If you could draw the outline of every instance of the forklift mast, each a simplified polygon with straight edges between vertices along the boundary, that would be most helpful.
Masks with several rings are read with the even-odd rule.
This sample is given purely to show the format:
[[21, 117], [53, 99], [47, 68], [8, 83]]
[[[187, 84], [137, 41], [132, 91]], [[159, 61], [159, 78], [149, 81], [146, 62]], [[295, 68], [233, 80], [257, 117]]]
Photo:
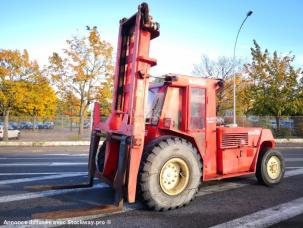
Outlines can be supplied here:
[[[148, 4], [142, 3], [138, 8], [137, 13], [128, 19], [124, 18], [120, 21], [115, 72], [114, 79], [114, 87], [112, 109], [111, 114], [105, 123], [100, 123], [99, 112], [99, 105], [95, 103], [93, 130], [99, 132], [106, 133], [106, 149], [103, 173], [103, 179], [107, 179], [109, 182], [114, 183], [126, 179], [128, 184], [128, 200], [132, 203], [135, 199], [135, 195], [137, 179], [137, 175], [144, 145], [145, 129], [145, 116], [144, 112], [147, 99], [149, 83], [149, 71], [151, 67], [156, 65], [156, 60], [149, 57], [150, 41], [159, 36], [159, 24], [153, 21], [149, 13]], [[119, 173], [119, 164], [124, 160], [128, 161], [122, 165], [128, 171], [125, 178], [123, 172]]]

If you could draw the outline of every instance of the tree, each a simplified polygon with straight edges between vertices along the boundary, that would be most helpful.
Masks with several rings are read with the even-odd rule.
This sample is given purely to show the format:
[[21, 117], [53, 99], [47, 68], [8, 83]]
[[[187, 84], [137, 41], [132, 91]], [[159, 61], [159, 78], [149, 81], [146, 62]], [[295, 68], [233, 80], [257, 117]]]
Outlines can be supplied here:
[[49, 117], [54, 115], [57, 107], [57, 97], [54, 90], [50, 85], [48, 80], [39, 73], [35, 77], [30, 79], [24, 84], [24, 88], [22, 94], [24, 97], [21, 103], [15, 106], [15, 108], [19, 114], [28, 115], [33, 117], [34, 123], [38, 117]]
[[80, 102], [80, 106], [79, 115], [80, 119], [79, 136], [81, 136], [83, 132], [84, 117], [88, 107], [95, 98], [98, 92], [102, 82], [107, 77], [111, 75], [113, 71], [112, 58], [113, 47], [107, 42], [102, 40], [96, 26], [92, 28], [87, 27], [89, 33], [87, 37], [73, 36], [72, 40], [67, 40], [67, 48], [63, 50], [65, 54], [61, 57], [58, 53], [54, 53], [49, 59], [50, 63], [48, 70], [62, 98], [66, 92], [71, 93], [78, 97]]
[[247, 89], [244, 95], [251, 103], [251, 107], [247, 112], [258, 115], [268, 115], [275, 116], [277, 125], [277, 129], [279, 132], [280, 126], [279, 121], [281, 116], [286, 116], [293, 115], [301, 111], [303, 103], [300, 97], [300, 86], [302, 89], [302, 81], [300, 82], [300, 73], [301, 69], [295, 69], [292, 65], [294, 61], [295, 57], [290, 55], [280, 55], [275, 51], [271, 56], [268, 50], [262, 51], [258, 43], [254, 39], [254, 47], [251, 48], [252, 62], [244, 65], [248, 76], [249, 84], [249, 89]]
[[10, 112], [14, 109], [14, 107], [22, 103], [24, 96], [23, 92], [25, 89], [26, 80], [34, 76], [39, 68], [36, 62], [30, 62], [28, 53], [25, 49], [22, 53], [17, 50], [9, 50], [1, 49], [0, 52], [0, 110], [4, 117], [4, 140], [7, 141], [8, 139], [8, 130], [9, 116]]
[[[241, 60], [223, 56], [219, 57], [215, 60], [211, 60], [207, 55], [203, 55], [199, 64], [194, 64], [193, 74], [197, 76], [201, 76], [207, 78], [220, 79], [224, 80], [224, 88], [217, 92], [217, 112], [222, 115], [225, 110], [232, 109], [233, 101], [232, 103], [233, 93], [233, 75], [237, 73], [236, 80], [236, 84], [238, 88], [237, 93], [237, 94], [242, 92], [238, 90], [242, 88], [239, 84], [244, 82], [242, 79], [242, 67]], [[238, 101], [237, 105], [241, 108], [242, 106]], [[238, 113], [241, 110], [237, 108]]]
[[57, 114], [61, 115], [65, 115], [69, 116], [70, 126], [70, 130], [72, 130], [73, 126], [73, 122], [77, 122], [78, 121], [74, 120], [77, 115], [77, 118], [79, 113], [80, 107], [80, 103], [79, 98], [76, 97], [72, 92], [68, 91], [64, 94], [64, 96], [59, 101], [60, 105], [59, 105], [57, 110]]
[[101, 86], [97, 89], [99, 89], [99, 93], [98, 91], [96, 98], [99, 102], [100, 104], [100, 112], [102, 117], [108, 117], [111, 112], [112, 104], [113, 77], [109, 76], [101, 83]]

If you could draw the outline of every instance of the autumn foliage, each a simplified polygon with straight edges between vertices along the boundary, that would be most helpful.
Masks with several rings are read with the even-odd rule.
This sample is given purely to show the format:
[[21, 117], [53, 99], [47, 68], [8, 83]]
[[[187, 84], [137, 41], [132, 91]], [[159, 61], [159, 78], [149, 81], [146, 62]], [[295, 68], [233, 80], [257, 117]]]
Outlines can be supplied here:
[[0, 112], [4, 117], [4, 140], [8, 140], [8, 123], [10, 114], [19, 115], [28, 115], [33, 117], [40, 116], [47, 116], [54, 115], [56, 110], [57, 98], [53, 89], [49, 84], [48, 79], [43, 76], [38, 65], [35, 61], [30, 61], [28, 52], [25, 50], [21, 52], [17, 50], [8, 50], [0, 49]]
[[267, 49], [263, 51], [258, 43], [254, 40], [254, 47], [251, 48], [252, 62], [245, 65], [245, 72], [246, 70], [248, 85], [243, 95], [249, 104], [249, 107], [247, 113], [258, 115], [266, 115], [275, 116], [276, 118], [277, 127], [279, 128], [279, 120], [281, 116], [298, 115], [303, 115], [303, 101], [302, 96], [303, 84], [303, 80], [301, 76], [301, 68], [294, 68], [294, 56], [290, 54], [284, 55], [278, 54], [276, 50], [271, 55]]
[[79, 105], [78, 114], [80, 121], [79, 134], [81, 137], [83, 130], [83, 125], [85, 116], [90, 105], [94, 100], [100, 100], [103, 114], [108, 114], [110, 108], [111, 88], [112, 84], [111, 80], [113, 72], [112, 56], [113, 48], [109, 43], [101, 39], [101, 37], [96, 27], [91, 28], [87, 26], [88, 35], [83, 37], [73, 36], [72, 39], [66, 41], [68, 46], [63, 50], [63, 54], [54, 53], [49, 59], [49, 66], [47, 70], [57, 89], [58, 95], [61, 99], [68, 98], [79, 99]]
[[[4, 116], [4, 140], [7, 140], [7, 130], [10, 115], [22, 115], [31, 116], [34, 120], [37, 116], [47, 118], [56, 114], [68, 115], [72, 117], [77, 116], [76, 120], [80, 122], [79, 135], [82, 136], [84, 119], [88, 114], [90, 105], [96, 101], [100, 102], [101, 115], [105, 117], [111, 113], [114, 66], [112, 62], [113, 56], [113, 49], [110, 43], [103, 40], [97, 27], [87, 27], [85, 36], [77, 35], [66, 41], [66, 48], [59, 53], [55, 52], [49, 57], [49, 64], [44, 69], [40, 68], [36, 61], [31, 61], [27, 51], [11, 50], [0, 49], [0, 115]], [[237, 115], [268, 115], [275, 116], [278, 124], [280, 116], [297, 115], [303, 115], [303, 79], [301, 69], [294, 68], [294, 55], [280, 55], [275, 51], [271, 55], [267, 49], [263, 51], [255, 40], [251, 50], [252, 61], [243, 65], [240, 60], [226, 57], [220, 57], [216, 60], [210, 60], [207, 56], [203, 56], [200, 63], [194, 66], [193, 73], [197, 76], [213, 78], [222, 78], [225, 82], [225, 88], [217, 93], [218, 115], [224, 115], [226, 111], [232, 110], [233, 87], [233, 79], [235, 75], [237, 91]]]

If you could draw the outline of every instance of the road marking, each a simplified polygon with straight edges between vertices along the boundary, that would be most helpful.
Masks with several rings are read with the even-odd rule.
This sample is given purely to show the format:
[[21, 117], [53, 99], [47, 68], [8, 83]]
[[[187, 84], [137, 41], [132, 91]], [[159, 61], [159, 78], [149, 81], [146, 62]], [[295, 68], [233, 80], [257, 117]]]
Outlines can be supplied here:
[[47, 166], [76, 166], [87, 165], [87, 162], [42, 162], [38, 163], [16, 163], [0, 164], [0, 167], [4, 167], [21, 166], [42, 166], [40, 167]]
[[84, 175], [82, 174], [72, 173], [74, 174], [68, 174], [52, 175], [36, 177], [28, 178], [22, 178], [18, 179], [6, 180], [0, 181], [0, 185], [13, 184], [27, 182], [37, 181], [42, 180], [56, 179], [69, 177], [82, 176]]
[[69, 154], [64, 153], [60, 154], [42, 154], [40, 155], [54, 156], [88, 156], [88, 153], [74, 154]]
[[[219, 184], [210, 186], [209, 186], [205, 188], [202, 187], [200, 191], [198, 192], [196, 196], [201, 196], [210, 194], [224, 191], [229, 190], [235, 189], [243, 187], [250, 185], [250, 183], [231, 182], [227, 182]], [[285, 178], [303, 174], [303, 169], [301, 166], [301, 169], [289, 170], [289, 171], [287, 170], [284, 175]], [[245, 179], [242, 180], [249, 180], [249, 178]]]
[[[4, 157], [6, 158], [0, 158], [0, 160], [41, 160], [39, 159], [44, 160], [57, 159], [55, 158], [43, 157], [34, 157], [32, 158], [28, 157], [24, 158], [20, 157], [19, 159], [19, 157], [17, 158], [13, 157], [15, 158]], [[71, 157], [66, 157], [68, 158], [57, 158], [58, 159], [71, 159]], [[77, 158], [73, 156], [72, 160], [73, 159], [79, 159], [81, 158]]]
[[[0, 204], [2, 201], [9, 202], [35, 198], [62, 194], [72, 192], [87, 190], [88, 189], [68, 189], [64, 190], [53, 190], [31, 193], [19, 194], [15, 195], [0, 197]], [[214, 189], [218, 186], [212, 186], [206, 187], [200, 190], [200, 192], [196, 195], [201, 196], [218, 192], [223, 191], [230, 190], [236, 188], [247, 186], [249, 184], [233, 183], [224, 183], [216, 190]], [[32, 223], [33, 224], [40, 224], [39, 227], [54, 227], [59, 225], [51, 223], [53, 220], [43, 220], [36, 219], [32, 220], [24, 221], [31, 225], [24, 225], [22, 226], [18, 225], [18, 227], [26, 228], [33, 227]], [[85, 220], [90, 220], [106, 216], [106, 214], [102, 215], [84, 216], [73, 218], [68, 218], [56, 220], [57, 221], [63, 221], [70, 220], [74, 221]], [[116, 214], [125, 213], [129, 211], [134, 210], [140, 209], [144, 206], [140, 203], [130, 204], [126, 203], [124, 208], [122, 212], [111, 213]], [[288, 177], [303, 174], [303, 169], [299, 170], [295, 170], [287, 171], [286, 170], [285, 177]], [[11, 225], [2, 225], [1, 227], [15, 227], [17, 226]], [[98, 187], [105, 188], [101, 183]], [[41, 225], [44, 221], [48, 225]], [[99, 185], [95, 185], [95, 186], [91, 188], [95, 188]], [[230, 187], [228, 188], [223, 186], [225, 185]], [[231, 227], [227, 225], [222, 227]], [[299, 204], [303, 205], [303, 203]], [[292, 215], [292, 217], [294, 216], [296, 215]], [[50, 223], [46, 222], [49, 221]]]
[[79, 174], [84, 175], [88, 173], [86, 172], [38, 172], [36, 173], [0, 173], [0, 176], [18, 176], [22, 175], [20, 176], [27, 175], [53, 175], [70, 174]]
[[263, 210], [254, 213], [243, 217], [232, 220], [231, 221], [214, 226], [212, 227], [214, 228], [243, 227], [267, 227], [280, 222], [291, 218], [303, 213], [303, 197], [296, 199], [286, 203], [282, 204]]
[[297, 147], [278, 147], [274, 148], [277, 149], [281, 150], [282, 148], [282, 150], [287, 149], [303, 149], [303, 146], [299, 147], [301, 146]]
[[201, 189], [196, 195], [198, 198], [198, 196], [202, 196], [214, 193], [221, 192], [223, 191], [230, 190], [242, 187], [249, 185], [250, 184], [244, 183], [228, 182], [224, 182], [226, 183], [223, 183], [202, 188]]
[[[201, 196], [219, 192], [230, 190], [250, 185], [249, 183], [248, 183], [226, 182], [225, 183], [204, 187], [203, 186], [197, 194], [197, 196]], [[0, 202], [1, 204], [3, 199], [4, 201], [3, 202], [8, 202], [20, 200], [30, 199], [39, 197], [43, 197], [43, 193], [49, 194], [53, 193], [56, 195], [63, 194], [67, 193], [66, 190], [50, 190], [48, 191], [43, 191], [31, 193], [26, 193], [0, 197]], [[7, 180], [7, 182], [12, 182], [17, 180], [19, 181], [26, 180], [26, 182], [32, 181], [36, 181], [38, 179], [36, 178], [41, 178], [39, 179], [40, 181], [42, 177], [45, 181], [45, 179], [54, 179], [73, 176], [79, 176], [82, 174], [68, 174], [64, 175], [58, 175], [39, 177], [18, 179], [12, 180]], [[297, 169], [299, 170], [294, 170], [286, 171], [285, 176], [286, 177], [290, 177], [303, 174], [303, 169]], [[79, 189], [68, 189], [68, 192], [79, 191]], [[108, 185], [104, 185], [104, 187], [108, 187]], [[134, 203], [134, 207], [136, 207], [135, 205]]]
[[301, 169], [296, 169], [288, 171], [285, 172], [284, 176], [285, 178], [289, 177], [293, 177], [294, 176], [303, 174], [303, 168], [299, 168]]
[[[109, 215], [120, 214], [128, 212], [133, 210], [140, 209], [144, 207], [143, 204], [139, 203], [131, 204], [125, 203], [122, 211], [115, 212], [108, 214], [102, 214], [96, 215], [84, 216], [68, 218], [52, 220], [46, 219], [34, 219], [26, 221], [23, 221], [30, 225], [0, 225], [0, 227], [4, 227], [8, 228], [12, 227], [25, 228], [31, 228], [36, 225], [32, 225], [34, 224], [38, 224], [36, 226], [40, 227], [38, 228], [44, 227], [46, 228], [51, 227], [57, 227], [64, 224], [63, 222], [67, 223], [66, 222], [67, 220], [72, 221], [78, 221], [91, 220], [104, 217]], [[61, 224], [59, 223], [62, 222]]]
[[53, 190], [49, 190], [38, 192], [34, 192], [19, 194], [3, 196], [0, 197], [0, 203], [5, 203], [23, 200], [27, 200], [29, 199], [45, 197], [59, 195], [69, 193], [85, 191], [89, 189], [104, 188], [108, 187], [108, 185], [104, 183], [100, 183], [102, 184], [96, 184], [95, 186], [88, 188], [83, 188], [69, 189]]
[[303, 161], [303, 158], [286, 158], [285, 161]]
[[[7, 196], [0, 197], [0, 203], [16, 201], [48, 196], [58, 195], [67, 193], [71, 192], [75, 192], [87, 190], [88, 189], [66, 189], [64, 190], [52, 190], [39, 192], [19, 194]], [[215, 185], [202, 188], [196, 196], [201, 196], [214, 193], [233, 189], [243, 187], [250, 184], [228, 182], [220, 185]], [[33, 227], [32, 223], [33, 224], [40, 224], [44, 222], [51, 221], [46, 225], [39, 225], [39, 227], [54, 227], [59, 225], [50, 223], [55, 220], [43, 220], [35, 219], [33, 220], [24, 221], [31, 225], [24, 225], [22, 226], [18, 225], [18, 227], [26, 228]], [[144, 206], [140, 203], [130, 204], [126, 203], [124, 208], [122, 212], [110, 213], [113, 214], [118, 214], [128, 212], [128, 211], [141, 209]], [[90, 220], [106, 216], [106, 214], [102, 215], [84, 216], [72, 218], [59, 219], [55, 221], [62, 221], [71, 220], [75, 221], [84, 220]], [[298, 169], [285, 172], [285, 177], [290, 177], [303, 174], [303, 169]], [[90, 189], [98, 188], [96, 187], [104, 188], [108, 187], [103, 183], [94, 186]], [[14, 225], [1, 225], [0, 227], [17, 227]], [[224, 227], [232, 227], [232, 226], [221, 224], [223, 228]], [[284, 220], [296, 216], [293, 214], [289, 217], [282, 220]], [[299, 205], [303, 206], [303, 202], [300, 202]], [[272, 210], [275, 212], [278, 210], [276, 208]], [[284, 215], [288, 215], [284, 211]], [[259, 218], [259, 214], [257, 217]], [[298, 213], [301, 214], [302, 212]]]

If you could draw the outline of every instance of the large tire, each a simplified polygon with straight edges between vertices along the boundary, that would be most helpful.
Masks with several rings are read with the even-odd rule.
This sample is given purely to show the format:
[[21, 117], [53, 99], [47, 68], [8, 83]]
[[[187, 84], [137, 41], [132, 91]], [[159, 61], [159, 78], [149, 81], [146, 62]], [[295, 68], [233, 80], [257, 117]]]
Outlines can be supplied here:
[[102, 145], [99, 148], [98, 152], [97, 152], [95, 161], [96, 163], [96, 167], [98, 171], [98, 172], [102, 173], [103, 171], [105, 156], [106, 145], [106, 141], [104, 141]]
[[272, 148], [266, 148], [265, 150], [260, 153], [257, 164], [256, 171], [256, 176], [258, 180], [259, 183], [268, 186], [272, 186], [280, 183], [282, 180], [284, 176], [285, 168], [285, 164], [283, 156], [279, 151], [271, 149]]
[[148, 207], [159, 211], [173, 209], [186, 205], [193, 199], [197, 192], [202, 178], [202, 166], [201, 159], [195, 147], [189, 142], [183, 139], [176, 137], [165, 137], [155, 141], [147, 147], [144, 153], [140, 171], [139, 186], [142, 197]]

